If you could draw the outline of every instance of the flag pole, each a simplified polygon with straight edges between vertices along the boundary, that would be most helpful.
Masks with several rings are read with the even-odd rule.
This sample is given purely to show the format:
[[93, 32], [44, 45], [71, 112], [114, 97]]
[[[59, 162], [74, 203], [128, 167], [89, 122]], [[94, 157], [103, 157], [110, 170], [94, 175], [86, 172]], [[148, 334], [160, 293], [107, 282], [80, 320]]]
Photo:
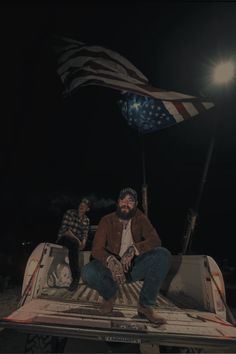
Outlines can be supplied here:
[[187, 215], [187, 224], [186, 229], [184, 235], [184, 240], [183, 245], [182, 254], [187, 254], [185, 253], [191, 252], [191, 247], [192, 237], [195, 230], [196, 223], [198, 216], [200, 203], [201, 201], [204, 188], [207, 178], [208, 171], [212, 156], [215, 145], [215, 136], [212, 136], [208, 149], [203, 171], [199, 188], [199, 190], [194, 208], [190, 208]]
[[190, 253], [191, 251], [192, 238], [195, 230], [196, 222], [198, 217], [199, 209], [204, 189], [204, 187], [206, 183], [208, 172], [212, 157], [215, 146], [217, 128], [219, 123], [219, 117], [222, 111], [222, 109], [219, 110], [214, 122], [213, 130], [210, 142], [208, 146], [208, 148], [203, 169], [203, 171], [198, 192], [194, 208], [190, 208], [187, 214], [187, 223], [186, 228], [183, 239], [183, 243], [182, 254]]
[[142, 136], [141, 138], [141, 142], [142, 166], [142, 205], [145, 215], [148, 216], [148, 196], [147, 192], [148, 190], [146, 180], [146, 161], [145, 157], [144, 146]]

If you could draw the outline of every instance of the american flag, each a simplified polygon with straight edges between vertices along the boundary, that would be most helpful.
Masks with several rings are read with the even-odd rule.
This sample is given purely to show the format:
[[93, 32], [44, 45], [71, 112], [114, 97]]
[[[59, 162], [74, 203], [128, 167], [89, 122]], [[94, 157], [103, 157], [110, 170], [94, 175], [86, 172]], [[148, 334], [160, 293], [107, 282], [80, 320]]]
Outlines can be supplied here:
[[[118, 90], [122, 93], [123, 98], [120, 102], [122, 108], [122, 112], [127, 118], [132, 126], [131, 121], [138, 123], [138, 116], [141, 120], [140, 130], [144, 122], [147, 118], [153, 123], [155, 118], [155, 124], [149, 124], [149, 128], [145, 127], [145, 131], [152, 130], [151, 125], [158, 127], [163, 127], [168, 126], [168, 122], [175, 124], [205, 111], [214, 106], [214, 104], [199, 98], [181, 93], [160, 89], [152, 86], [147, 78], [131, 63], [125, 58], [115, 51], [96, 45], [89, 45], [76, 40], [63, 37], [59, 39], [59, 44], [55, 47], [58, 51], [58, 73], [65, 87], [64, 96], [70, 95], [76, 89], [83, 86], [92, 85], [96, 85], [108, 87]], [[146, 110], [148, 102], [151, 102], [146, 116]], [[136, 107], [136, 111], [132, 108]]]

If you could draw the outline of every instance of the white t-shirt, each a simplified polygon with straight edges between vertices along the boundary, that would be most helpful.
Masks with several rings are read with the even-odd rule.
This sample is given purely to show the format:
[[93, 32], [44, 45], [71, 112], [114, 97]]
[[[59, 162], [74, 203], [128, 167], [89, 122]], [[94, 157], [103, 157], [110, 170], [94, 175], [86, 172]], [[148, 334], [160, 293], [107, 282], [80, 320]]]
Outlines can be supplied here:
[[134, 244], [134, 243], [131, 231], [131, 220], [129, 220], [127, 224], [123, 229], [122, 235], [121, 244], [119, 255], [121, 258], [127, 249], [129, 247]]

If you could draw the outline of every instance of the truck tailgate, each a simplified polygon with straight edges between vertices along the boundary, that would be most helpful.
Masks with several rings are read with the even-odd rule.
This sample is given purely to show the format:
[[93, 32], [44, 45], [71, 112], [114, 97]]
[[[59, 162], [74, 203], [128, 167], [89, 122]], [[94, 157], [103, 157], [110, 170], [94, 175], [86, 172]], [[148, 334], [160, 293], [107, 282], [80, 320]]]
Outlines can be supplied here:
[[151, 323], [137, 315], [137, 307], [138, 295], [141, 286], [141, 282], [137, 282], [132, 284], [126, 284], [120, 288], [116, 302], [112, 314], [105, 316], [101, 315], [99, 311], [99, 306], [101, 299], [97, 292], [81, 284], [77, 291], [73, 295], [65, 288], [55, 289], [45, 289], [39, 298], [34, 299], [18, 309], [9, 316], [0, 321], [1, 326], [14, 328], [26, 332], [47, 334], [79, 338], [112, 341], [120, 341], [132, 343], [150, 342], [162, 345], [175, 345], [201, 347], [229, 347], [236, 350], [236, 328], [232, 326], [229, 322], [222, 320], [213, 313], [189, 309], [183, 309], [175, 305], [162, 295], [158, 297], [157, 304], [157, 310], [168, 322], [164, 325], [158, 326]]

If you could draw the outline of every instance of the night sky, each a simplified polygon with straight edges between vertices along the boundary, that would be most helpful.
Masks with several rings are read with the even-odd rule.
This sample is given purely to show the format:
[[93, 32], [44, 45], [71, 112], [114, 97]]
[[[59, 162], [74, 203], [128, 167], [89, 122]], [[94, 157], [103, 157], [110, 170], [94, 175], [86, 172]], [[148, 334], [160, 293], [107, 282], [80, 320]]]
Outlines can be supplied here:
[[[142, 170], [141, 150], [145, 151], [150, 218], [166, 246], [174, 253], [180, 253], [188, 209], [195, 206], [208, 147], [217, 120], [216, 142], [199, 211], [199, 216], [192, 244], [192, 252], [206, 254], [221, 260], [225, 258], [235, 264], [233, 247], [235, 232], [236, 128], [235, 81], [228, 87], [215, 88], [210, 82], [210, 73], [214, 64], [224, 59], [236, 58], [235, 46], [236, 30], [236, 2], [159, 2], [85, 1], [1, 1], [0, 8], [3, 19], [1, 33], [2, 87], [1, 142], [2, 199], [1, 214], [3, 218], [1, 235], [5, 249], [9, 251], [15, 247], [23, 240], [30, 240], [35, 243], [54, 240], [65, 208], [75, 206], [81, 196], [90, 195], [101, 208], [92, 210], [90, 214], [92, 223], [96, 223], [107, 211], [114, 210], [114, 204], [120, 189], [129, 185], [138, 191], [141, 206]], [[56, 55], [53, 49], [53, 39], [55, 35], [71, 37], [90, 44], [101, 45], [118, 52], [129, 60], [157, 87], [196, 96], [210, 97], [216, 104], [215, 108], [190, 120], [167, 129], [140, 137], [125, 121], [117, 104], [118, 91], [98, 86], [80, 88], [67, 99], [62, 98], [63, 86], [57, 73]]]

